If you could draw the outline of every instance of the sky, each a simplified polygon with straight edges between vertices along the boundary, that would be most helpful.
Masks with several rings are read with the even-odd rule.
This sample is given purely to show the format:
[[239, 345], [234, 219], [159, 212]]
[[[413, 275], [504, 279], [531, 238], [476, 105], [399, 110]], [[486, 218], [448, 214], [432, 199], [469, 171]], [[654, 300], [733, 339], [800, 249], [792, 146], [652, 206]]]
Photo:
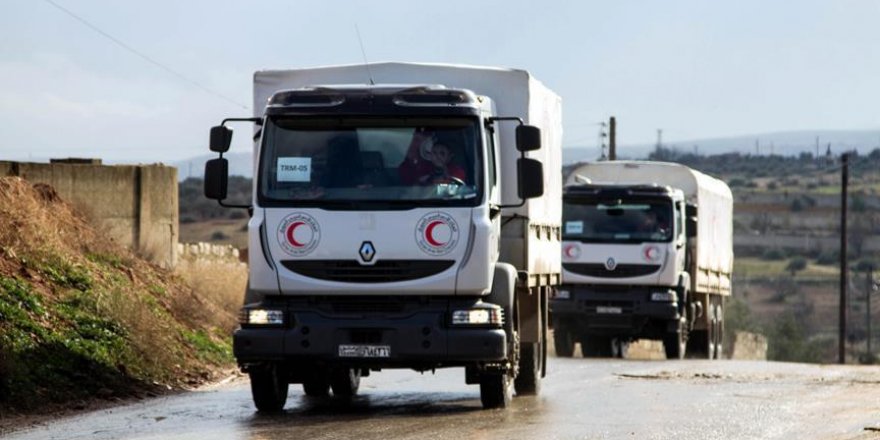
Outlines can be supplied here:
[[[363, 62], [356, 26], [370, 61], [403, 61], [472, 64], [526, 69], [563, 97], [565, 146], [595, 146], [599, 121], [618, 118], [618, 144], [652, 144], [660, 127], [665, 139], [702, 139], [786, 130], [880, 130], [880, 2], [873, 0], [828, 0], [711, 2], [703, 0], [586, 1], [446, 0], [439, 2], [404, 0], [343, 1], [339, 0], [300, 1], [256, 0], [245, 2], [196, 0], [170, 1], [51, 0], [164, 68], [124, 49], [45, 0], [0, 0], [0, 159], [41, 160], [51, 157], [99, 157], [111, 162], [172, 162], [207, 153], [208, 130], [226, 117], [251, 116], [252, 73], [257, 69], [297, 68]], [[248, 128], [239, 127], [232, 151], [249, 151]]]

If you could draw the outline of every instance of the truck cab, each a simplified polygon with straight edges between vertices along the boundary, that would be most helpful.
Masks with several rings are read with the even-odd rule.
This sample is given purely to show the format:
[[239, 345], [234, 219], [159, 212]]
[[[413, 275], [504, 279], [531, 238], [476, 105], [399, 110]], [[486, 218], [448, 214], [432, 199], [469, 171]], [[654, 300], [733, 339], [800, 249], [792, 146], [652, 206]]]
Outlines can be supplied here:
[[[522, 349], [524, 329], [520, 321], [535, 307], [519, 302], [518, 295], [528, 300], [528, 285], [521, 294], [523, 270], [503, 260], [502, 205], [501, 157], [518, 154], [516, 180], [522, 203], [544, 193], [542, 163], [524, 156], [541, 148], [541, 130], [519, 123], [515, 145], [500, 145], [497, 126], [512, 118], [496, 117], [493, 100], [467, 89], [428, 84], [404, 85], [309, 86], [275, 91], [267, 101], [263, 116], [247, 119], [257, 124], [256, 175], [249, 227], [249, 285], [233, 345], [238, 364], [250, 375], [254, 402], [260, 411], [278, 411], [285, 405], [288, 383], [301, 383], [307, 396], [356, 394], [361, 377], [386, 368], [405, 368], [426, 371], [446, 367], [465, 367], [467, 383], [479, 384], [484, 407], [507, 406], [515, 384], [518, 394], [534, 393], [545, 366], [538, 350]], [[206, 166], [206, 195], [221, 201], [225, 198], [225, 159], [221, 157], [232, 131], [221, 125], [211, 130], [221, 156]]]
[[681, 358], [686, 351], [716, 358], [720, 350], [723, 328], [720, 323], [723, 297], [730, 294], [730, 274], [732, 266], [732, 196], [724, 183], [680, 165], [655, 162], [615, 161], [584, 165], [574, 172], [564, 190], [562, 259], [563, 285], [551, 303], [554, 322], [554, 339], [558, 355], [571, 356], [578, 341], [585, 356], [624, 356], [629, 342], [638, 339], [662, 340], [668, 358]]

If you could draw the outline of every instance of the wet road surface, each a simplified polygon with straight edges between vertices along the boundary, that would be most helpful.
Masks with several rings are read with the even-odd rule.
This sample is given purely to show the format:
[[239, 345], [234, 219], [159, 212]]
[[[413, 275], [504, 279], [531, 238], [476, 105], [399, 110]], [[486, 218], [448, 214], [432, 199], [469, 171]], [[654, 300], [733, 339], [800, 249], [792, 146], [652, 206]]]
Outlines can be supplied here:
[[550, 369], [540, 396], [515, 398], [512, 407], [505, 410], [481, 410], [478, 387], [465, 385], [463, 369], [438, 370], [435, 375], [393, 370], [380, 372], [362, 380], [360, 396], [350, 400], [305, 398], [299, 385], [292, 385], [284, 414], [265, 416], [255, 414], [246, 377], [200, 391], [155, 399], [54, 421], [7, 435], [11, 439], [359, 439], [617, 439], [780, 439], [813, 438], [848, 439], [880, 438], [880, 411], [880, 367], [829, 366], [737, 361], [645, 361], [568, 359], [550, 358]]

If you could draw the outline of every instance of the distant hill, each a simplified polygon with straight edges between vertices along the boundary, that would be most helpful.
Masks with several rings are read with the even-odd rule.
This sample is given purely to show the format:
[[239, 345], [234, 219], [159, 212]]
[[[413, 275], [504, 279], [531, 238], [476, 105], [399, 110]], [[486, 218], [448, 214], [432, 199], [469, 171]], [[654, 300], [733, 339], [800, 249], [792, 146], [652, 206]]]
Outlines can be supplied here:
[[[688, 153], [696, 153], [703, 155], [711, 155], [735, 152], [746, 153], [772, 154], [794, 156], [804, 152], [816, 154], [816, 138], [819, 137], [819, 154], [824, 155], [830, 142], [833, 155], [855, 149], [864, 155], [876, 148], [880, 148], [880, 130], [804, 130], [802, 131], [787, 131], [719, 138], [667, 141], [662, 144], [666, 147]], [[597, 147], [567, 146], [563, 149], [563, 164], [596, 159], [599, 154]], [[655, 148], [654, 144], [618, 145], [618, 156], [622, 158], [645, 158]]]

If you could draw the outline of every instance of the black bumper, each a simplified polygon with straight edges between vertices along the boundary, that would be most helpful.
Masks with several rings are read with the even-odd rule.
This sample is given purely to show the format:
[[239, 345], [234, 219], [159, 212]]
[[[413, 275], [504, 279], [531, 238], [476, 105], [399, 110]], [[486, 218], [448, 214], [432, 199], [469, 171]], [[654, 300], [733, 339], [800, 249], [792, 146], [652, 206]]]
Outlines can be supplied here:
[[[426, 368], [469, 365], [502, 361], [507, 358], [507, 336], [502, 328], [460, 328], [449, 325], [450, 310], [470, 307], [476, 301], [448, 300], [409, 301], [394, 299], [392, 311], [376, 311], [375, 305], [347, 304], [340, 313], [337, 306], [339, 298], [314, 302], [287, 300], [267, 302], [264, 307], [285, 310], [285, 325], [273, 328], [244, 327], [236, 331], [233, 337], [233, 352], [239, 363], [244, 365], [269, 361], [298, 361], [321, 364], [336, 364], [380, 368]], [[359, 357], [341, 356], [340, 346], [360, 346], [387, 347], [387, 357]]]
[[680, 315], [679, 301], [652, 301], [651, 294], [655, 292], [673, 292], [667, 287], [635, 286], [630, 287], [567, 285], [562, 285], [559, 290], [569, 292], [569, 299], [551, 299], [550, 308], [554, 325], [557, 331], [560, 327], [577, 335], [595, 335], [645, 337], [659, 337], [669, 331], [675, 331]]

